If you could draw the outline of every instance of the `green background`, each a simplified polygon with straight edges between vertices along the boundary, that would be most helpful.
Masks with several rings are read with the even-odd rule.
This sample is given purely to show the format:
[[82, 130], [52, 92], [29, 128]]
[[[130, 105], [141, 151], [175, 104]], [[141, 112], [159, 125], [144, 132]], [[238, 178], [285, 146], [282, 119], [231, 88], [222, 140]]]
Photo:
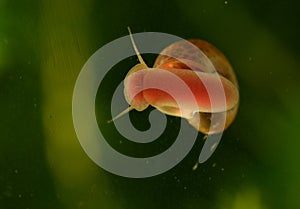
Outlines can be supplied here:
[[[185, 209], [203, 208], [208, 209], [239, 209], [300, 208], [300, 175], [299, 132], [300, 42], [300, 18], [298, 1], [244, 0], [182, 1], [178, 0], [168, 1], [74, 1], [68, 0], [18, 1], [0, 0], [0, 204], [0, 209], [31, 209], [35, 208], [64, 209], [80, 208], [85, 209], [101, 208], [106, 209], [164, 208]], [[199, 139], [191, 151], [181, 163], [166, 173], [148, 179], [132, 179], [116, 176], [105, 171], [92, 162], [82, 149], [76, 137], [72, 122], [71, 105], [73, 88], [78, 74], [84, 64], [95, 51], [111, 41], [128, 34], [127, 25], [135, 32], [161, 32], [173, 34], [185, 38], [199, 38], [207, 40], [219, 48], [230, 60], [236, 72], [240, 87], [240, 108], [235, 122], [224, 134], [222, 141], [214, 155], [205, 163], [198, 166], [196, 170], [192, 170], [203, 144], [203, 135], [199, 134]], [[168, 125], [161, 142], [150, 147], [141, 147], [127, 142], [115, 133], [114, 127], [105, 123], [110, 117], [107, 106], [103, 101], [110, 98], [117, 84], [137, 61], [133, 56], [121, 63], [113, 69], [104, 81], [101, 88], [104, 93], [97, 97], [97, 111], [106, 113], [107, 118], [97, 118], [107, 134], [113, 133], [110, 142], [115, 148], [139, 155], [155, 152], [161, 152], [171, 144], [180, 123], [178, 118], [168, 117]], [[131, 112], [131, 116], [138, 129], [144, 129], [149, 126], [147, 116], [150, 110], [141, 113]], [[152, 63], [155, 59], [149, 55], [147, 63]]]

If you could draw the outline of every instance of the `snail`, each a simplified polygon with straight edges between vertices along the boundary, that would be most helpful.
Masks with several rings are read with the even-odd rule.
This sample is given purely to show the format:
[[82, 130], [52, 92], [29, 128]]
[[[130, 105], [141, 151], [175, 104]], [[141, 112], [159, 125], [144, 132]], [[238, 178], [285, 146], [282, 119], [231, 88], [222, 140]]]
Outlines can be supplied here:
[[[178, 41], [166, 47], [158, 56], [155, 61], [153, 68], [149, 68], [144, 61], [138, 50], [133, 38], [130, 28], [128, 28], [132, 44], [139, 61], [139, 63], [130, 69], [125, 78], [124, 83], [124, 94], [126, 100], [131, 106], [112, 119], [110, 122], [118, 118], [132, 110], [143, 111], [150, 105], [167, 115], [185, 118], [190, 124], [200, 132], [204, 134], [212, 134], [221, 132], [228, 128], [236, 116], [239, 104], [239, 96], [238, 83], [235, 74], [231, 65], [224, 55], [215, 47], [211, 44], [203, 40], [197, 39], [190, 39], [186, 41]], [[174, 87], [175, 97], [159, 89], [151, 88], [142, 88], [146, 86], [161, 85], [165, 85], [173, 83], [173, 78], [169, 73], [176, 76], [182, 80], [192, 93], [196, 103], [192, 104], [189, 97], [182, 93], [180, 86]], [[209, 94], [207, 90], [207, 84], [211, 87], [217, 86], [214, 94]], [[220, 92], [217, 88], [218, 85], [222, 87]], [[223, 92], [223, 97], [219, 96]], [[214, 105], [210, 104], [214, 100]], [[218, 101], [224, 99], [227, 101]], [[180, 101], [180, 105], [176, 102]]]

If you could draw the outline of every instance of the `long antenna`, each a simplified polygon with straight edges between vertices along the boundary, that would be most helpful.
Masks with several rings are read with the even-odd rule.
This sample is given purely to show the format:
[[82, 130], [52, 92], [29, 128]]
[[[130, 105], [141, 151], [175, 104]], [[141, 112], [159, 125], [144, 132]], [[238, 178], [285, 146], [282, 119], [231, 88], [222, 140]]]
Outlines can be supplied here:
[[138, 58], [140, 63], [145, 65], [146, 66], [147, 66], [140, 54], [140, 53], [137, 48], [134, 40], [132, 34], [130, 27], [127, 27], [127, 28], [129, 32], [130, 38], [135, 52]]
[[109, 123], [110, 123], [121, 117], [129, 112], [134, 109], [131, 105], [130, 107], [127, 108], [120, 113], [116, 116], [110, 120], [106, 122]]

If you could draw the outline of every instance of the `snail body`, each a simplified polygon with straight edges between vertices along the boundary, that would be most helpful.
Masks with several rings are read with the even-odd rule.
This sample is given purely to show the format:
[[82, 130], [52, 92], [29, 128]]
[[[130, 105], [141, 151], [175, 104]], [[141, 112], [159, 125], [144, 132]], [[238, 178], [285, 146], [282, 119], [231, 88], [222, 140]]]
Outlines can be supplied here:
[[[218, 49], [208, 42], [198, 39], [194, 39], [176, 42], [163, 49], [156, 59], [153, 68], [149, 68], [143, 60], [137, 49], [129, 28], [131, 40], [140, 63], [134, 66], [127, 74], [124, 83], [124, 94], [126, 100], [131, 106], [117, 116], [113, 120], [133, 109], [139, 111], [143, 111], [150, 105], [156, 108], [160, 111], [168, 115], [185, 118], [195, 128], [199, 131], [205, 134], [212, 134], [221, 132], [230, 126], [236, 116], [239, 104], [239, 98], [238, 83], [232, 67], [227, 59]], [[190, 95], [183, 90], [188, 87]], [[212, 120], [212, 116], [217, 119]], [[211, 88], [213, 93], [209, 92]]]

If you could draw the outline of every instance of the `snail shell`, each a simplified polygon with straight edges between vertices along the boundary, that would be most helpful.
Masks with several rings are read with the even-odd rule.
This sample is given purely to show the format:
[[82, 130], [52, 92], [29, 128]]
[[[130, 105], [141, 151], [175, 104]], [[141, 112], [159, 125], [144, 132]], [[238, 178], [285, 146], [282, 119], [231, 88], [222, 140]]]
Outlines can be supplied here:
[[[211, 124], [211, 120], [212, 114], [216, 115], [213, 117], [217, 117], [223, 118], [222, 113], [214, 112], [216, 113], [208, 112], [198, 112], [201, 121], [195, 121], [196, 117], [188, 120], [190, 124], [201, 132], [206, 134], [211, 133], [217, 133], [227, 129], [234, 120], [238, 110], [239, 102], [238, 84], [236, 76], [232, 67], [230, 63], [221, 51], [211, 44], [203, 40], [197, 39], [191, 39], [186, 41], [188, 41], [194, 45], [203, 52], [213, 65], [217, 73], [222, 77], [226, 79], [232, 83], [234, 87], [231, 91], [235, 92], [234, 97], [235, 103], [232, 108], [228, 108], [226, 111], [226, 117], [225, 126], [216, 124]], [[173, 58], [174, 57], [180, 58], [198, 63], [206, 63], [205, 59], [199, 51], [189, 45], [184, 41], [180, 41], [170, 45], [161, 52], [158, 56], [155, 62], [154, 66], [163, 69], [177, 68], [179, 69], [192, 70], [177, 59]], [[204, 66], [199, 70], [209, 73], [213, 73], [208, 66]], [[172, 54], [173, 57], [162, 55], [160, 54]], [[213, 129], [209, 130], [212, 125]], [[193, 68], [193, 70], [197, 70], [197, 68]]]
[[[204, 134], [211, 134], [220, 132], [226, 129], [233, 121], [237, 113], [239, 101], [238, 83], [232, 67], [224, 55], [215, 47], [211, 44], [205, 41], [196, 39], [185, 41], [179, 41], [172, 44], [165, 48], [157, 58], [153, 68], [150, 68], [146, 65], [138, 51], [129, 28], [131, 40], [140, 63], [133, 67], [126, 76], [124, 83], [124, 94], [127, 101], [131, 106], [113, 119], [114, 120], [124, 114], [133, 109], [142, 111], [150, 105], [168, 115], [186, 118], [191, 125]], [[176, 100], [167, 93], [157, 88], [145, 88], [145, 86], [166, 86], [170, 87], [175, 81], [171, 75], [175, 75], [182, 80], [191, 91], [196, 101], [196, 104], [191, 102], [192, 99], [183, 94], [179, 85], [174, 84], [172, 87], [175, 93]], [[218, 92], [212, 95], [207, 93], [206, 84], [213, 87], [219, 85], [221, 80], [222, 92], [225, 93], [225, 102], [218, 102], [221, 98]], [[210, 102], [211, 100], [216, 101], [213, 107]], [[180, 107], [175, 101], [180, 101]], [[214, 116], [214, 120], [210, 119]], [[213, 125], [211, 121], [215, 121]]]

